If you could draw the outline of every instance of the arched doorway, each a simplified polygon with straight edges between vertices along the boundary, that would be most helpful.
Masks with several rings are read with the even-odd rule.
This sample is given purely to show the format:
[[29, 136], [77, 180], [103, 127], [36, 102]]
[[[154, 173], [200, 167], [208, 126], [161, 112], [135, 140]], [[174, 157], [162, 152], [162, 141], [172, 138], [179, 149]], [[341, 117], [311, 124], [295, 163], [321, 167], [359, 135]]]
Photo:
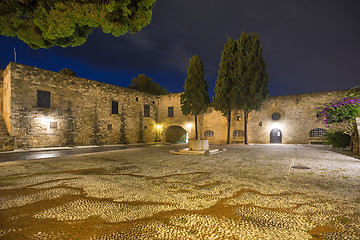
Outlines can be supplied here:
[[165, 136], [165, 141], [171, 143], [187, 143], [188, 135], [188, 134], [185, 129], [179, 126], [169, 126], [163, 133], [164, 138]]
[[270, 135], [270, 143], [282, 143], [282, 134], [280, 130], [281, 129], [275, 128], [271, 130]]

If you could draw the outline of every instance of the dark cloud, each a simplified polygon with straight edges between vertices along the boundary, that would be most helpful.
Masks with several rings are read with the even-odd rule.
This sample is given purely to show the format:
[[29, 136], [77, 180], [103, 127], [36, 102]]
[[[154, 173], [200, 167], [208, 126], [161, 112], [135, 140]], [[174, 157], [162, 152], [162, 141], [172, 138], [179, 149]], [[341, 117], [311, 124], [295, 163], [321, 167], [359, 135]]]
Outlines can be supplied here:
[[[216, 80], [221, 53], [228, 37], [236, 39], [240, 37], [242, 31], [259, 33], [264, 50], [264, 55], [270, 77], [270, 95], [276, 95], [344, 89], [360, 84], [357, 69], [360, 64], [359, 58], [360, 48], [360, 25], [359, 2], [355, 0], [319, 0], [315, 1], [305, 0], [226, 0], [220, 1], [216, 0], [157, 0], [151, 24], [138, 33], [117, 37], [104, 33], [100, 30], [95, 30], [85, 45], [75, 48], [53, 48], [46, 52], [39, 52], [45, 56], [59, 56], [64, 59], [80, 62], [87, 67], [84, 71], [94, 68], [98, 71], [140, 73], [148, 73], [171, 91], [181, 91], [189, 60], [195, 54], [200, 56], [204, 63], [206, 77], [212, 89]], [[98, 80], [95, 75], [92, 79]], [[208, 91], [213, 94], [212, 90]]]

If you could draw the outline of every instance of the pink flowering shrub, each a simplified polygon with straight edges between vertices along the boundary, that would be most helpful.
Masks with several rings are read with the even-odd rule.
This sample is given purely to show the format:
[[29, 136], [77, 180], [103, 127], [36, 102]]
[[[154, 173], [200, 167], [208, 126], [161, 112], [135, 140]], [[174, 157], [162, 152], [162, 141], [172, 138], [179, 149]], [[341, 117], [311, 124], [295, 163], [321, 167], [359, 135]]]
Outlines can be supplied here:
[[328, 129], [332, 123], [342, 122], [346, 120], [353, 122], [360, 113], [360, 96], [346, 96], [339, 99], [335, 99], [325, 103], [315, 109], [316, 111], [317, 117]]

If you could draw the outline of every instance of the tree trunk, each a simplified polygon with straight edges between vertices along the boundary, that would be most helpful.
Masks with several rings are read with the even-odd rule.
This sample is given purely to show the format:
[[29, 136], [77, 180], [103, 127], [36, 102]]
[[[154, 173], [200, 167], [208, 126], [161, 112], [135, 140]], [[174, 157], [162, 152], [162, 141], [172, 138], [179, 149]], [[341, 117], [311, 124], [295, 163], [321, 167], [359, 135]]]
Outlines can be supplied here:
[[355, 155], [359, 155], [359, 135], [358, 130], [356, 124], [357, 123], [354, 123], [353, 128], [353, 130], [351, 136], [351, 149]]
[[230, 144], [230, 134], [231, 120], [231, 110], [229, 110], [229, 112], [227, 120], [228, 125], [227, 134], [227, 144]]
[[195, 115], [195, 139], [198, 140], [198, 130], [197, 119], [197, 115]]
[[249, 112], [245, 111], [244, 112], [244, 144], [248, 144], [248, 133], [247, 128], [248, 118]]

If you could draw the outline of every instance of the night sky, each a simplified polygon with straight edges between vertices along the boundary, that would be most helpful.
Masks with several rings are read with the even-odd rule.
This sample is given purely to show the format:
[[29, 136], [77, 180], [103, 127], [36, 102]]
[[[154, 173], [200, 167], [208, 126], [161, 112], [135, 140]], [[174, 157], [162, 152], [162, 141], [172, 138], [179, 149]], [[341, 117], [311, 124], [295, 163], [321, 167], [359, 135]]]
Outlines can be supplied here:
[[242, 31], [258, 33], [264, 50], [263, 54], [266, 62], [270, 79], [269, 88], [270, 96], [348, 89], [360, 84], [359, 70], [360, 66], [360, 0], [222, 0], [157, 0], [153, 13], [152, 22], [139, 33], [117, 37], [103, 33], [101, 29], [95, 29], [84, 45], [74, 48], [53, 47], [49, 49], [34, 50], [16, 38], [0, 36], [0, 68], [4, 69], [10, 61], [14, 61], [14, 47], [16, 50], [18, 63], [55, 71], [67, 68], [74, 70], [77, 76], [124, 87], [130, 84], [132, 77], [144, 73], [172, 92], [181, 92], [187, 75], [187, 68], [190, 58], [194, 55], [199, 55], [203, 60], [205, 71], [205, 77], [209, 85], [209, 93], [212, 97], [222, 51], [228, 37], [238, 40]]

